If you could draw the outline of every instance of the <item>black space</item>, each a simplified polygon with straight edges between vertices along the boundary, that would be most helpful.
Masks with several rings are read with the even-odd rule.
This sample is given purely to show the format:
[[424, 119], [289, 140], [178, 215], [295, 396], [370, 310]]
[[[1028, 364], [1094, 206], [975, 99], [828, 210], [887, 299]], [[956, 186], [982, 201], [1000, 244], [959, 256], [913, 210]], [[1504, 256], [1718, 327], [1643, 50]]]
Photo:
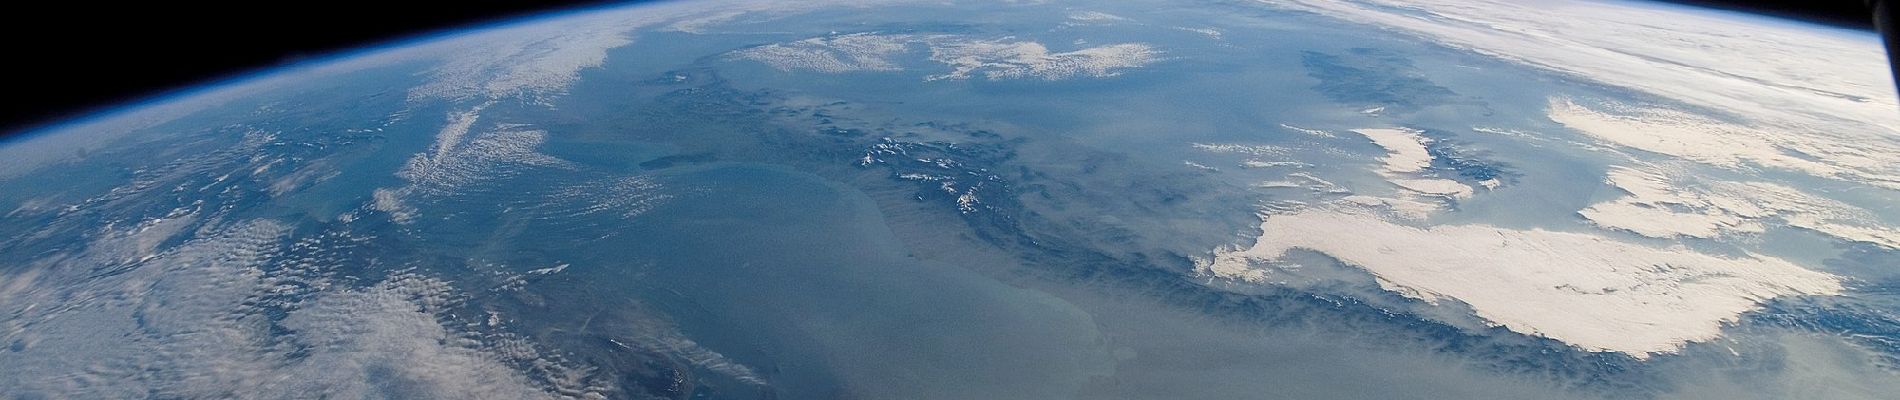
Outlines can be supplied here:
[[[8, 42], [3, 51], [6, 105], [0, 108], [0, 135], [6, 135], [199, 84], [341, 51], [425, 34], [542, 13], [610, 4], [602, 0], [531, 1], [515, 0], [469, 0], [457, 2], [336, 0], [320, 2], [266, 2], [238, 5], [214, 4], [223, 2], [12, 2], [0, 9], [0, 29]], [[1672, 2], [1767, 14], [1860, 29], [1871, 29], [1867, 10], [1860, 0], [1760, 1], [1666, 0]]]
[[1663, 2], [1742, 12], [1794, 19], [1846, 28], [1874, 31], [1874, 25], [1870, 10], [1865, 0], [1758, 0], [1754, 1], [1738, 0], [1657, 0]]
[[0, 131], [9, 134], [204, 83], [347, 50], [431, 33], [569, 9], [612, 5], [602, 0], [537, 1], [512, 0], [408, 1], [331, 0], [325, 1], [205, 2], [95, 2], [91, 1], [9, 2], [0, 8], [0, 36], [8, 41], [0, 54], [0, 68], [10, 82], [0, 89], [8, 100], [0, 110]]

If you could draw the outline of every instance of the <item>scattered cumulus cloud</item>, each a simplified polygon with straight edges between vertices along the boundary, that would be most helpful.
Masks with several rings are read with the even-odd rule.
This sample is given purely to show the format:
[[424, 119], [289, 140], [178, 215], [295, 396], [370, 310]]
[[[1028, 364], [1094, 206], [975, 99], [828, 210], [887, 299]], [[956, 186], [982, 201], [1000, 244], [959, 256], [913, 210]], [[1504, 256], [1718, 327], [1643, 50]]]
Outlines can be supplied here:
[[1223, 32], [1217, 29], [1209, 27], [1204, 28], [1182, 27], [1174, 27], [1173, 29], [1189, 32], [1197, 33], [1208, 37], [1209, 38], [1218, 40], [1222, 38]]
[[467, 110], [449, 113], [446, 124], [436, 135], [436, 142], [428, 150], [415, 154], [395, 174], [407, 182], [404, 186], [375, 189], [369, 205], [372, 209], [388, 213], [395, 222], [404, 223], [412, 221], [418, 212], [408, 201], [415, 196], [452, 196], [474, 183], [513, 176], [523, 168], [576, 168], [571, 162], [541, 153], [537, 149], [546, 139], [546, 132], [512, 124], [495, 124], [492, 129], [478, 134], [470, 134], [486, 104]]
[[[8, 274], [0, 283], [0, 304], [14, 317], [5, 321], [4, 339], [17, 347], [0, 363], [9, 373], [0, 380], [0, 390], [13, 394], [36, 393], [54, 397], [347, 397], [413, 396], [551, 398], [548, 388], [533, 383], [477, 340], [448, 329], [436, 317], [456, 296], [446, 281], [403, 273], [367, 287], [349, 288], [335, 282], [327, 271], [337, 266], [332, 252], [348, 247], [351, 237], [333, 235], [290, 240], [291, 226], [270, 220], [252, 220], [204, 229], [188, 242], [139, 260], [118, 274], [88, 278], [70, 275], [89, 271], [101, 260], [90, 258], [56, 259], [43, 268]], [[262, 307], [282, 307], [281, 327], [294, 335], [275, 334]], [[93, 246], [137, 248], [142, 236], [135, 233]]]

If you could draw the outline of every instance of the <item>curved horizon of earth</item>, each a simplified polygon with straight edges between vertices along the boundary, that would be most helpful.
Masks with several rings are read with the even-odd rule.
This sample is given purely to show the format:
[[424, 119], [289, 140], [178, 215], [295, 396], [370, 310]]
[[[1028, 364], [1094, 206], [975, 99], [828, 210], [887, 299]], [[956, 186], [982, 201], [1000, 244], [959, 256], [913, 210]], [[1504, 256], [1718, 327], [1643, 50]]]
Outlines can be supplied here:
[[0, 397], [695, 398], [1882, 398], [1900, 386], [1900, 107], [1876, 36], [1863, 32], [1657, 3], [1488, 1], [929, 2], [893, 0], [830, 3], [741, 1], [651, 3], [578, 11], [424, 38], [232, 80], [0, 141]]

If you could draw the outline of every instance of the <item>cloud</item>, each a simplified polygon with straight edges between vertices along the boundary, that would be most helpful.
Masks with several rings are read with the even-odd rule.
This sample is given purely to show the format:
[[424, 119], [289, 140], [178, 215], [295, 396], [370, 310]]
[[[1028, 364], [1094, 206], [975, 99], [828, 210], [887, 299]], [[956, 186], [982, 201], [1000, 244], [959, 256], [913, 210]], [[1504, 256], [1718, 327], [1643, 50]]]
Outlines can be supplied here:
[[1553, 338], [1586, 350], [1623, 352], [1638, 358], [1675, 351], [1686, 343], [1719, 337], [1722, 325], [1759, 306], [1759, 302], [1780, 296], [1837, 294], [1843, 289], [1837, 277], [1808, 270], [1783, 260], [1760, 255], [1720, 256], [1702, 254], [1681, 246], [1659, 247], [1624, 242], [1592, 234], [1504, 228], [1479, 224], [1415, 227], [1402, 225], [1353, 209], [1324, 206], [1264, 217], [1261, 236], [1251, 247], [1219, 251], [1196, 269], [1206, 276], [1260, 283], [1270, 282], [1272, 271], [1256, 265], [1277, 262], [1294, 249], [1317, 251], [1372, 274], [1385, 289], [1430, 302], [1456, 301], [1469, 305], [1480, 318], [1516, 332]]
[[1366, 137], [1379, 146], [1386, 149], [1388, 154], [1379, 158], [1386, 165], [1379, 171], [1389, 182], [1409, 192], [1407, 197], [1433, 197], [1443, 199], [1460, 199], [1473, 195], [1473, 188], [1453, 180], [1422, 174], [1432, 165], [1433, 157], [1426, 146], [1431, 142], [1420, 131], [1406, 128], [1369, 128], [1351, 130]]
[[538, 148], [546, 139], [546, 132], [512, 124], [500, 124], [480, 134], [470, 135], [483, 109], [493, 103], [485, 103], [469, 110], [449, 113], [444, 127], [437, 132], [435, 144], [425, 151], [414, 155], [394, 174], [408, 182], [403, 186], [375, 189], [369, 208], [390, 214], [394, 222], [403, 223], [411, 222], [419, 212], [408, 202], [416, 196], [453, 196], [473, 183], [506, 178], [519, 173], [520, 169], [536, 167], [573, 169], [575, 164], [538, 152]]
[[609, 213], [627, 218], [635, 217], [647, 212], [673, 196], [661, 192], [662, 185], [648, 176], [629, 176], [609, 179], [564, 187], [556, 192], [556, 198], [580, 201], [583, 206], [569, 211], [568, 216], [590, 216], [600, 213]]
[[1116, 15], [1098, 11], [1080, 11], [1067, 14], [1069, 19], [1075, 21], [1094, 23], [1102, 23], [1126, 21], [1130, 19]]
[[1900, 190], [1900, 143], [1891, 138], [1873, 138], [1862, 140], [1811, 132], [1791, 131], [1737, 124], [1667, 108], [1639, 106], [1614, 102], [1604, 102], [1593, 108], [1568, 98], [1557, 97], [1550, 100], [1548, 115], [1550, 119], [1591, 137], [1607, 143], [1730, 169], [1745, 170], [1753, 166], [1763, 166], [1804, 173], [1812, 176], [1846, 180]]
[[[138, 397], [553, 398], [555, 393], [586, 394], [585, 380], [535, 379], [512, 365], [537, 365], [540, 371], [564, 370], [560, 360], [542, 359], [532, 343], [506, 352], [486, 339], [451, 329], [441, 315], [462, 299], [448, 281], [404, 271], [361, 287], [333, 278], [345, 252], [358, 238], [338, 233], [291, 239], [292, 226], [269, 220], [251, 220], [204, 228], [195, 238], [107, 275], [91, 275], [104, 259], [97, 257], [55, 257], [41, 267], [8, 273], [0, 282], [0, 306], [12, 317], [0, 322], [0, 339], [13, 347], [1, 361], [0, 393], [57, 397], [104, 398]], [[123, 254], [114, 248], [142, 248], [143, 232], [164, 229], [131, 227], [75, 254]]]
[[443, 63], [429, 71], [430, 82], [411, 89], [409, 95], [411, 100], [438, 98], [457, 100], [519, 99], [544, 105], [567, 90], [579, 77], [580, 71], [604, 65], [609, 50], [633, 43], [635, 30], [651, 27], [697, 33], [740, 16], [752, 14], [784, 15], [821, 7], [856, 7], [899, 2], [892, 0], [858, 0], [842, 3], [822, 3], [779, 1], [701, 1], [635, 5], [483, 30], [394, 51], [410, 58], [425, 57], [441, 59]]
[[1052, 52], [1039, 42], [1008, 38], [996, 39], [975, 39], [958, 35], [881, 34], [867, 32], [810, 38], [786, 43], [771, 44], [735, 51], [729, 57], [760, 62], [784, 71], [804, 70], [825, 73], [839, 73], [865, 71], [903, 71], [894, 57], [912, 52], [912, 45], [929, 48], [928, 59], [951, 67], [951, 72], [925, 77], [927, 81], [968, 79], [979, 76], [990, 80], [1023, 79], [1059, 80], [1078, 78], [1103, 78], [1117, 76], [1124, 70], [1142, 67], [1160, 60], [1160, 52], [1148, 44], [1126, 43], [1084, 48], [1067, 52]]
[[[1476, 195], [1476, 189], [1459, 181], [1439, 177], [1431, 169], [1434, 158], [1428, 147], [1432, 140], [1417, 130], [1406, 128], [1364, 128], [1351, 130], [1387, 151], [1376, 159], [1382, 164], [1376, 171], [1397, 193], [1388, 197], [1357, 194], [1352, 190], [1305, 172], [1290, 173], [1284, 180], [1262, 182], [1254, 186], [1265, 188], [1305, 188], [1316, 193], [1339, 195], [1335, 204], [1381, 210], [1405, 219], [1417, 220], [1426, 218], [1447, 208], [1450, 202]], [[1210, 144], [1194, 143], [1195, 148], [1216, 153], [1238, 153], [1283, 159], [1293, 152], [1289, 149], [1275, 146], [1258, 146], [1231, 144]], [[1290, 167], [1307, 168], [1309, 164], [1283, 161], [1268, 162], [1255, 159], [1244, 161], [1242, 165], [1251, 168]], [[1282, 124], [1284, 128], [1323, 138], [1337, 138], [1332, 133], [1321, 130], [1301, 128]]]
[[[1626, 3], [1471, 1], [1431, 0], [1401, 3], [1383, 0], [1295, 1], [1288, 6], [1388, 28], [1426, 40], [1546, 70], [1640, 91], [1687, 105], [1683, 109], [1613, 106], [1628, 112], [1583, 107], [1564, 99], [1552, 100], [1552, 119], [1608, 142], [1725, 167], [1751, 162], [1835, 179], [1860, 180], [1900, 190], [1900, 116], [1892, 111], [1900, 107], [1876, 37], [1796, 24], [1720, 16], [1680, 7]], [[1710, 110], [1718, 116], [1695, 115], [1689, 109]]]
[[750, 12], [746, 10], [724, 10], [696, 16], [691, 16], [676, 20], [666, 26], [665, 30], [697, 34], [705, 34], [711, 27], [729, 23], [733, 20]]
[[348, 398], [387, 396], [429, 398], [554, 398], [552, 391], [538, 387], [528, 377], [505, 363], [503, 358], [485, 349], [480, 340], [451, 330], [438, 321], [437, 315], [454, 300], [455, 292], [446, 281], [415, 275], [399, 275], [369, 288], [331, 292], [315, 297], [283, 320], [284, 327], [295, 332], [297, 341], [309, 355], [287, 363], [274, 373], [298, 377], [294, 381], [265, 383], [259, 393]]
[[903, 69], [891, 60], [892, 56], [906, 52], [915, 36], [909, 35], [888, 35], [865, 32], [852, 34], [817, 37], [786, 43], [770, 44], [732, 52], [731, 57], [761, 62], [783, 71], [806, 70], [827, 73], [839, 73], [857, 71], [897, 71]]
[[563, 93], [577, 79], [580, 70], [601, 65], [605, 60], [607, 50], [631, 43], [632, 39], [628, 32], [640, 25], [634, 24], [616, 24], [611, 20], [599, 18], [575, 18], [528, 25], [477, 35], [481, 40], [454, 41], [449, 43], [461, 47], [456, 55], [429, 72], [430, 81], [410, 90], [409, 99], [444, 98], [454, 100], [519, 98], [543, 102], [549, 97]]
[[815, 7], [791, 2], [772, 2], [704, 1], [629, 6], [482, 30], [388, 52], [403, 57], [440, 59], [441, 64], [428, 71], [429, 81], [410, 90], [410, 100], [439, 99], [478, 101], [502, 99], [518, 99], [545, 105], [553, 98], [565, 93], [579, 78], [580, 71], [604, 65], [609, 50], [633, 43], [635, 30], [667, 24], [674, 30], [698, 31], [748, 13], [789, 12]]
[[967, 79], [978, 73], [991, 80], [1029, 78], [1048, 80], [1059, 80], [1080, 77], [1099, 78], [1117, 76], [1123, 70], [1141, 67], [1159, 61], [1160, 52], [1151, 46], [1139, 43], [1125, 43], [1086, 48], [1073, 51], [1052, 53], [1043, 44], [1032, 41], [1017, 41], [1006, 38], [995, 40], [954, 41], [932, 46], [930, 59], [951, 66], [954, 70], [950, 73], [928, 77], [927, 80], [953, 79]]
[[1881, 225], [1871, 212], [1845, 203], [1807, 194], [1792, 187], [1768, 182], [1741, 181], [1714, 181], [1676, 174], [1626, 167], [1616, 167], [1609, 171], [1607, 181], [1628, 195], [1592, 205], [1578, 213], [1597, 225], [1657, 238], [1687, 237], [1714, 238], [1759, 234], [1765, 230], [1768, 223], [1778, 222], [1845, 240], [1869, 243], [1893, 249], [1900, 249], [1900, 231]]

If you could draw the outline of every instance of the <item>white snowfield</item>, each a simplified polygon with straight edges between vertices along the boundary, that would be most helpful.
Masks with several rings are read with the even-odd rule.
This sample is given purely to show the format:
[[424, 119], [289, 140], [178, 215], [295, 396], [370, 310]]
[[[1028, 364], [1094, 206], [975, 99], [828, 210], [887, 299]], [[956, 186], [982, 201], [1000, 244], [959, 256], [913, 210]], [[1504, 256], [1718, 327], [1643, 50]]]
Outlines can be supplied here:
[[1687, 343], [1718, 338], [1724, 325], [1767, 300], [1781, 296], [1838, 294], [1843, 288], [1835, 276], [1802, 268], [1782, 259], [1758, 255], [1727, 257], [1702, 254], [1679, 246], [1659, 247], [1620, 241], [1596, 235], [1542, 230], [1521, 230], [1482, 225], [1448, 225], [1420, 228], [1398, 224], [1362, 212], [1318, 208], [1264, 217], [1263, 234], [1252, 247], [1222, 251], [1199, 267], [1204, 275], [1253, 282], [1270, 281], [1271, 270], [1256, 267], [1277, 260], [1296, 248], [1318, 252], [1372, 273], [1387, 290], [1436, 303], [1450, 299], [1469, 305], [1481, 319], [1516, 332], [1552, 338], [1585, 350], [1622, 352], [1637, 358], [1677, 351]]

